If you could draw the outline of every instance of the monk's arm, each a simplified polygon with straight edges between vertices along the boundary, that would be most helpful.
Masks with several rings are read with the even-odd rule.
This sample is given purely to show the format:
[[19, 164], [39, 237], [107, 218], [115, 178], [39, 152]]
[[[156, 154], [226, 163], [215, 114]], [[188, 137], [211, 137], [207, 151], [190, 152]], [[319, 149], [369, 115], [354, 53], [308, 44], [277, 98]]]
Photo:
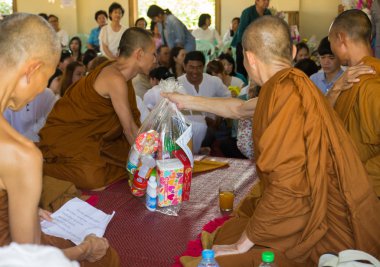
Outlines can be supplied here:
[[11, 237], [13, 242], [22, 243], [30, 243], [39, 244], [41, 235], [40, 224], [38, 214], [38, 206], [42, 189], [42, 156], [39, 150], [33, 144], [21, 145], [17, 144], [8, 154], [2, 153], [2, 155], [7, 155], [5, 160], [9, 162], [8, 166], [3, 166], [1, 173], [8, 194], [9, 208], [9, 221]]
[[339, 96], [342, 91], [349, 89], [352, 87], [354, 83], [356, 83], [360, 81], [359, 76], [365, 74], [375, 74], [375, 72], [371, 66], [363, 65], [364, 64], [359, 64], [359, 65], [348, 67], [344, 73], [341, 76], [334, 84], [334, 85], [329, 91], [326, 97], [330, 104], [334, 107], [335, 103]]
[[112, 84], [112, 90], [109, 91], [109, 95], [111, 99], [113, 106], [123, 128], [123, 131], [129, 143], [129, 144], [133, 144], [137, 135], [138, 127], [135, 122], [133, 116], [129, 102], [128, 93], [129, 88], [127, 87], [127, 83], [122, 79], [116, 79]]
[[162, 96], [167, 98], [176, 104], [178, 108], [183, 109], [187, 109], [199, 111], [212, 113], [225, 118], [239, 119], [252, 118], [254, 111], [255, 111], [258, 98], [254, 98], [247, 101], [235, 98], [213, 98], [185, 95], [174, 93], [162, 93]]

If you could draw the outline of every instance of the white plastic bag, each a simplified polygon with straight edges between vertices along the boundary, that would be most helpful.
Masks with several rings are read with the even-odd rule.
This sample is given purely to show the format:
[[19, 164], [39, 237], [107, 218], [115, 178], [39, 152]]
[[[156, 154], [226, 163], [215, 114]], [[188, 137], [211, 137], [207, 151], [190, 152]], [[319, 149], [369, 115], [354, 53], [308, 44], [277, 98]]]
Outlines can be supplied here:
[[[372, 267], [370, 266], [380, 267], [380, 262], [376, 258], [365, 252], [357, 250], [344, 250], [339, 253], [338, 256], [333, 254], [324, 254], [320, 257], [318, 267]], [[364, 261], [370, 264], [359, 262]]]

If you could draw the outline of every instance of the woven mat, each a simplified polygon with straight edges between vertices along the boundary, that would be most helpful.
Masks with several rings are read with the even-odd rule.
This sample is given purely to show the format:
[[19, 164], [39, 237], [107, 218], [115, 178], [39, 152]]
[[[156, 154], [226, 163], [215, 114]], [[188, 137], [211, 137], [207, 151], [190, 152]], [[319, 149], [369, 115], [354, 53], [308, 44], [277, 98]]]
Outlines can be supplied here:
[[111, 244], [119, 253], [123, 267], [132, 266], [146, 267], [171, 266], [174, 262], [174, 257], [182, 254], [186, 247], [188, 241], [195, 239], [205, 224], [215, 218], [221, 216], [218, 204], [218, 189], [220, 184], [227, 181], [235, 183], [237, 196], [235, 200], [235, 206], [253, 185], [257, 178], [254, 164], [248, 160], [214, 158], [215, 160], [228, 162], [230, 167], [195, 175], [192, 180], [190, 201], [184, 203], [178, 217], [164, 215], [157, 212], [149, 212], [144, 205], [145, 198], [137, 198], [131, 195], [126, 181], [118, 182], [102, 192], [93, 193], [99, 196], [97, 207], [107, 213], [117, 212], [110, 223], [105, 234]]

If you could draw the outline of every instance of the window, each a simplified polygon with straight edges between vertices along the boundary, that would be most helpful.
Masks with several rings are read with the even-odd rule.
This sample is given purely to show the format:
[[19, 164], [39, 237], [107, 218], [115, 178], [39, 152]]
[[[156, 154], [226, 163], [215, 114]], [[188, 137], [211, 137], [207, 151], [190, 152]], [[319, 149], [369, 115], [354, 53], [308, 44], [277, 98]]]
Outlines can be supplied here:
[[12, 12], [16, 12], [16, 0], [1, 0], [0, 3], [0, 15], [8, 15], [14, 13]]
[[150, 24], [150, 20], [147, 16], [147, 11], [150, 5], [155, 4], [159, 6], [164, 9], [168, 8], [173, 14], [177, 17], [190, 29], [194, 29], [198, 28], [198, 20], [199, 16], [203, 13], [207, 13], [211, 15], [212, 19], [211, 27], [215, 27], [218, 31], [220, 28], [220, 0], [134, 0], [130, 2], [130, 22], [132, 26], [135, 20], [140, 17], [144, 17]]

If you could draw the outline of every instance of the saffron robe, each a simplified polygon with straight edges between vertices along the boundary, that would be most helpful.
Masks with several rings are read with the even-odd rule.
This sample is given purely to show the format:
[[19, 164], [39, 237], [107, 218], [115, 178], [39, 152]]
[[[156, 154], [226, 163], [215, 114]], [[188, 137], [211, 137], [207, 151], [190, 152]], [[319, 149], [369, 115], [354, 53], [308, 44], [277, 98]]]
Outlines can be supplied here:
[[[11, 238], [9, 226], [8, 205], [8, 198], [6, 190], [0, 190], [0, 246], [5, 246], [11, 244]], [[88, 261], [81, 261], [80, 264], [81, 267], [102, 267], [100, 266], [119, 267], [121, 262], [117, 253], [114, 249], [110, 247], [107, 251], [106, 255], [103, 258], [96, 262], [92, 263]], [[41, 232], [41, 245], [48, 245], [63, 249], [75, 246], [75, 244], [68, 240], [47, 235]]]
[[255, 245], [246, 253], [234, 255], [222, 256], [216, 258], [220, 266], [256, 266], [260, 264], [262, 250], [275, 250], [275, 262], [281, 266], [315, 266], [323, 253], [340, 251], [346, 249], [357, 249], [365, 251], [376, 257], [380, 257], [380, 203], [373, 190], [372, 186], [351, 139], [337, 116], [317, 87], [299, 70], [291, 68], [279, 71], [262, 86], [253, 121], [254, 144], [258, 174], [263, 185], [262, 196], [258, 198], [248, 195], [239, 206], [234, 217], [225, 223], [216, 233], [214, 244], [231, 244], [236, 242], [244, 231]]
[[360, 76], [360, 82], [354, 84], [352, 88], [341, 93], [337, 100], [334, 108], [342, 120], [345, 127], [351, 136], [357, 148], [360, 158], [364, 165], [367, 171], [369, 176], [372, 180], [377, 196], [380, 197], [380, 60], [373, 57], [366, 57], [361, 60], [365, 64], [373, 67], [377, 74]]
[[[39, 146], [44, 156], [44, 174], [74, 183], [80, 189], [95, 189], [103, 187], [123, 178], [127, 178], [126, 164], [130, 146], [124, 134], [121, 124], [112, 104], [111, 99], [100, 96], [95, 90], [93, 86], [97, 77], [102, 70], [113, 62], [105, 62], [89, 74], [70, 87], [63, 97], [59, 99], [48, 117], [45, 125], [39, 133], [41, 140]], [[128, 86], [128, 99], [135, 123], [140, 127], [140, 114], [137, 107], [135, 94], [130, 80]]]

